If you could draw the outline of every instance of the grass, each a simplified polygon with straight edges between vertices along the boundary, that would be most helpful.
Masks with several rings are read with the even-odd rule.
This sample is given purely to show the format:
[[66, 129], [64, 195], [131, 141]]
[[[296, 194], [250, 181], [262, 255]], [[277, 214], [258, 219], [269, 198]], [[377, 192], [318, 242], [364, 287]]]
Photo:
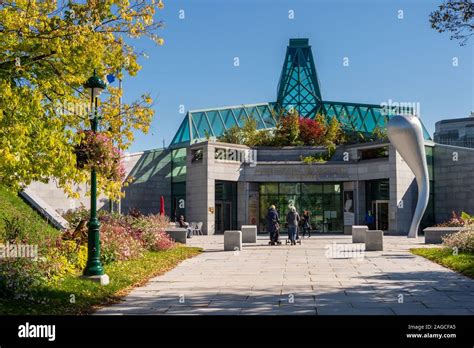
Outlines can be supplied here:
[[46, 236], [57, 237], [61, 232], [50, 225], [33, 209], [15, 193], [0, 185], [0, 240], [5, 240], [6, 231], [5, 227], [6, 223], [5, 219], [12, 222], [18, 217], [18, 221], [14, 222], [14, 226], [20, 230], [22, 236], [28, 236], [29, 243], [40, 244]]
[[474, 253], [470, 252], [459, 252], [458, 255], [454, 255], [452, 250], [448, 248], [418, 248], [416, 249], [412, 249], [410, 250], [413, 254], [421, 256], [450, 269], [460, 273], [474, 279]]
[[[56, 285], [43, 290], [35, 296], [36, 302], [43, 300], [47, 303], [36, 303], [28, 301], [0, 299], [0, 314], [17, 315], [32, 314], [65, 315], [72, 315], [89, 314], [93, 312], [99, 307], [116, 303], [134, 287], [142, 285], [152, 277], [162, 274], [171, 269], [185, 259], [196, 256], [201, 252], [200, 248], [180, 246], [170, 250], [155, 252], [147, 252], [140, 259], [122, 262], [118, 262], [105, 266], [106, 273], [110, 278], [110, 285], [104, 286], [91, 281], [82, 279], [77, 275], [68, 277]], [[75, 301], [71, 301], [73, 297]]]

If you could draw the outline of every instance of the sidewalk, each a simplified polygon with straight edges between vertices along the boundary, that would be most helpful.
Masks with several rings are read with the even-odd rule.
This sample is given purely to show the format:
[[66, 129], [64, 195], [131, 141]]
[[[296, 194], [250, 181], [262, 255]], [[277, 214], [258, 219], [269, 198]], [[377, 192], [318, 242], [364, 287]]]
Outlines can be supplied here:
[[144, 286], [135, 289], [120, 303], [99, 310], [97, 314], [121, 315], [126, 314], [141, 314], [145, 315], [170, 314], [266, 315], [283, 314], [331, 315], [335, 314], [350, 315], [364, 314], [373, 315], [435, 315], [439, 314], [454, 315], [474, 315], [474, 281], [423, 258], [411, 254], [408, 249], [424, 246], [422, 237], [415, 240], [400, 236], [384, 236], [384, 252], [365, 252], [362, 258], [335, 259], [326, 257], [327, 247], [336, 244], [351, 244], [351, 236], [339, 235], [324, 236], [320, 235], [303, 240], [303, 244], [294, 246], [269, 246], [267, 237], [259, 237], [256, 244], [245, 244], [241, 252], [223, 252], [223, 236], [195, 236], [189, 240], [189, 245], [204, 247], [203, 254], [185, 261], [164, 275], [154, 278]]

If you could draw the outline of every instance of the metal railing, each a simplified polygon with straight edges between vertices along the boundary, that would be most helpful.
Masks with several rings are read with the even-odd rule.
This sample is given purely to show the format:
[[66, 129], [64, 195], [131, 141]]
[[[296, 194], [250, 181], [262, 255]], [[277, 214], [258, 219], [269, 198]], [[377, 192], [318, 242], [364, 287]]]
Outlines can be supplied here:
[[447, 145], [463, 147], [472, 148], [474, 148], [474, 139], [457, 140], [449, 139], [436, 139], [435, 142], [436, 143]]

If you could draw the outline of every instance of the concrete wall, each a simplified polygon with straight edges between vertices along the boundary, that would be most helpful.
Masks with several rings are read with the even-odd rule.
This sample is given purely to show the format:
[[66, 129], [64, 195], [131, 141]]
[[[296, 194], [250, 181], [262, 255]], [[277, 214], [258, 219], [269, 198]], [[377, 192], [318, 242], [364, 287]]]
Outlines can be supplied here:
[[474, 215], [474, 149], [458, 147], [446, 145], [436, 144], [433, 151], [434, 161], [434, 197], [435, 217], [436, 223], [444, 222], [450, 218], [452, 211], [460, 212], [463, 211]]
[[[127, 177], [133, 177], [132, 182], [124, 190], [125, 194], [125, 198], [121, 200], [121, 211], [126, 213], [132, 208], [136, 208], [145, 213], [159, 213], [160, 207], [160, 196], [163, 195], [165, 200], [165, 210], [168, 215], [171, 209], [171, 182], [170, 173], [171, 167], [169, 150], [158, 149], [144, 152], [126, 155], [124, 161]], [[85, 184], [75, 185], [74, 190], [80, 194], [80, 199], [74, 199], [68, 198], [61, 188], [58, 187], [55, 179], [51, 179], [48, 183], [34, 182], [27, 188], [37, 195], [56, 211], [61, 214], [70, 209], [75, 209], [83, 205], [86, 209], [90, 209], [90, 196], [85, 194], [89, 189], [89, 185]], [[104, 195], [100, 195], [98, 199], [98, 208], [110, 210], [110, 202]]]
[[134, 208], [145, 214], [155, 214], [160, 212], [160, 197], [163, 196], [165, 203], [165, 211], [166, 215], [171, 216], [171, 158], [169, 150], [158, 149], [129, 155], [123, 160], [129, 177], [133, 180], [128, 186], [124, 188], [125, 196], [121, 201], [121, 212], [127, 213]]
[[[61, 215], [69, 210], [74, 210], [83, 206], [87, 209], [90, 209], [90, 196], [85, 194], [89, 189], [89, 185], [85, 184], [74, 185], [73, 190], [81, 196], [77, 199], [69, 198], [58, 185], [56, 179], [50, 179], [49, 183], [33, 182], [28, 186], [28, 190], [41, 198], [44, 202]], [[109, 209], [109, 201], [103, 194], [98, 197], [97, 205], [99, 209]]]

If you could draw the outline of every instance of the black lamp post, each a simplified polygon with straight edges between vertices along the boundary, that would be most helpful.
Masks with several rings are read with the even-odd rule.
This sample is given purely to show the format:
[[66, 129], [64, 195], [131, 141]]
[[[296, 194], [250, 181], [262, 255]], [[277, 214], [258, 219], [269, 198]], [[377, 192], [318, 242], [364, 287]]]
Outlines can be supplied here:
[[[96, 169], [92, 167], [91, 176], [91, 200], [90, 219], [88, 223], [88, 260], [83, 273], [86, 276], [100, 276], [104, 275], [104, 270], [100, 261], [100, 237], [99, 233], [100, 225], [97, 215], [97, 186]], [[88, 79], [84, 86], [91, 98], [91, 128], [94, 133], [97, 133], [98, 123], [98, 116], [97, 112], [98, 106], [98, 97], [106, 87], [106, 83], [98, 77], [95, 70], [93, 76]]]

